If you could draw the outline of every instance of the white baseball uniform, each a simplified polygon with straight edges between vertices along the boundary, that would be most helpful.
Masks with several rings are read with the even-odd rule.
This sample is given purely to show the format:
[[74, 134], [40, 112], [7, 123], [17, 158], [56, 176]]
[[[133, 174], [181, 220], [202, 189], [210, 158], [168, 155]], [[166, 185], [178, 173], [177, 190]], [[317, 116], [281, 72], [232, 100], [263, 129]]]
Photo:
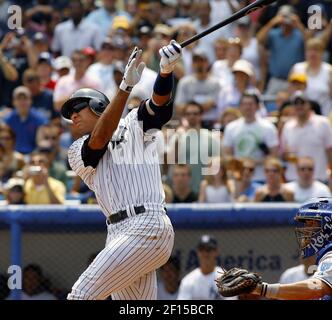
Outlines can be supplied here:
[[[121, 121], [106, 150], [95, 168], [84, 165], [82, 157], [82, 147], [88, 136], [82, 137], [73, 143], [68, 152], [69, 162], [72, 168], [95, 193], [98, 202], [104, 214], [108, 218], [118, 212], [125, 210], [128, 217], [116, 223], [108, 223], [108, 233], [105, 247], [79, 278], [73, 287], [67, 299], [80, 300], [106, 299], [110, 294], [113, 300], [127, 299], [125, 300], [137, 299], [144, 300], [157, 298], [157, 280], [155, 270], [167, 262], [172, 250], [174, 241], [174, 233], [173, 228], [164, 208], [164, 197], [154, 133], [143, 131], [142, 125], [138, 120], [138, 108], [132, 111]], [[145, 212], [139, 214], [135, 213], [135, 207], [144, 206]]]
[[[215, 280], [223, 271], [220, 267], [216, 266], [214, 271], [208, 274], [203, 274], [200, 268], [196, 268], [185, 276], [182, 280], [180, 286], [178, 295], [177, 300], [226, 300], [219, 293], [216, 285]], [[227, 300], [236, 300], [238, 298], [233, 296], [232, 298], [227, 298]]]
[[[332, 288], [332, 251], [330, 251], [325, 254], [322, 257], [319, 261], [317, 269], [318, 270], [314, 273], [313, 278], [318, 278], [331, 288]], [[321, 299], [328, 300], [332, 300], [332, 295], [328, 296], [326, 296]]]

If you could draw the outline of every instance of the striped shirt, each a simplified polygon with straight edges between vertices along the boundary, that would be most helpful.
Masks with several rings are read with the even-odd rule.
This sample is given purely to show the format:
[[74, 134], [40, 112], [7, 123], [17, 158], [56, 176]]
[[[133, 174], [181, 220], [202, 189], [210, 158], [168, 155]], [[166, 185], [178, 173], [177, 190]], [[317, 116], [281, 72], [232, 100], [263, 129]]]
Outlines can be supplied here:
[[159, 211], [164, 207], [164, 199], [165, 197], [162, 184], [155, 138], [156, 130], [151, 130], [143, 133], [142, 125], [137, 118], [137, 109], [133, 109], [124, 119], [121, 119], [117, 129], [108, 145], [107, 150], [99, 162], [96, 168], [90, 166], [85, 167], [82, 159], [81, 150], [84, 142], [88, 137], [87, 135], [80, 138], [73, 143], [68, 152], [69, 163], [72, 169], [87, 185], [90, 189], [94, 191], [98, 202], [102, 210], [106, 217], [118, 211], [127, 209], [131, 206], [135, 206], [144, 205], [147, 209]]

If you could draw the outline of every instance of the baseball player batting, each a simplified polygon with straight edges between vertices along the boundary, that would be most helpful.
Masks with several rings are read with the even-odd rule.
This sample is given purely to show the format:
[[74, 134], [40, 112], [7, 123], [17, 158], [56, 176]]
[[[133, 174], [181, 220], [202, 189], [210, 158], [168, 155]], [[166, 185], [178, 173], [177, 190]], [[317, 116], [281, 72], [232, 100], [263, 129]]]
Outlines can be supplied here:
[[72, 121], [74, 127], [83, 135], [71, 145], [68, 153], [69, 163], [72, 168], [95, 193], [98, 202], [106, 218], [108, 233], [105, 247], [78, 279], [67, 298], [71, 300], [103, 300], [110, 296], [115, 300], [151, 300], [157, 298], [157, 289], [156, 270], [168, 261], [174, 244], [174, 230], [165, 210], [164, 194], [155, 143], [154, 132], [170, 120], [173, 111], [170, 102], [173, 85], [173, 68], [181, 56], [181, 46], [173, 40], [160, 50], [160, 71], [155, 82], [152, 97], [148, 100], [141, 102], [139, 106], [128, 114], [124, 119], [120, 119], [131, 90], [139, 81], [145, 65], [140, 60], [142, 51], [135, 48], [129, 58], [118, 92], [110, 102], [103, 93], [90, 89], [80, 89], [62, 106], [61, 113], [63, 117]]

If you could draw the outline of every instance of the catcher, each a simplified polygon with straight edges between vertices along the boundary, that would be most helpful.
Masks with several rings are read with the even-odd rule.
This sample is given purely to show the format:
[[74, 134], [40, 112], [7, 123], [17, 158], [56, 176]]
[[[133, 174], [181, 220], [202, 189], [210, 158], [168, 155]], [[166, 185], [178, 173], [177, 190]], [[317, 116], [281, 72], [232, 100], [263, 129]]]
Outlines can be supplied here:
[[259, 275], [240, 268], [233, 268], [219, 276], [216, 280], [219, 293], [223, 296], [226, 297], [249, 293], [265, 297], [270, 299], [301, 300], [313, 299], [332, 300], [332, 198], [313, 198], [301, 207], [295, 217], [296, 221], [304, 225], [295, 229], [301, 253], [301, 257], [305, 259], [312, 256], [316, 257], [317, 270], [311, 278], [306, 280], [289, 284], [270, 284], [263, 282]]

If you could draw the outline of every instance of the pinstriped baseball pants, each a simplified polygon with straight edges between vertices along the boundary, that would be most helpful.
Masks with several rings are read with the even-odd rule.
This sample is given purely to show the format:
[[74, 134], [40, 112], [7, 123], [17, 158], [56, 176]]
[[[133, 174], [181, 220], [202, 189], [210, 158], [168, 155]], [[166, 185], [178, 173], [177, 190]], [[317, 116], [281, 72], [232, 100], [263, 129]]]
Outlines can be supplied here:
[[67, 299], [72, 300], [103, 300], [111, 295], [113, 300], [155, 300], [157, 297], [157, 285], [156, 270], [167, 262], [172, 250], [174, 242], [174, 231], [168, 216], [162, 212], [155, 212], [149, 211], [143, 214], [128, 218], [118, 223], [114, 224], [108, 226], [108, 234], [105, 248], [102, 250], [86, 270], [82, 274], [74, 285]]

